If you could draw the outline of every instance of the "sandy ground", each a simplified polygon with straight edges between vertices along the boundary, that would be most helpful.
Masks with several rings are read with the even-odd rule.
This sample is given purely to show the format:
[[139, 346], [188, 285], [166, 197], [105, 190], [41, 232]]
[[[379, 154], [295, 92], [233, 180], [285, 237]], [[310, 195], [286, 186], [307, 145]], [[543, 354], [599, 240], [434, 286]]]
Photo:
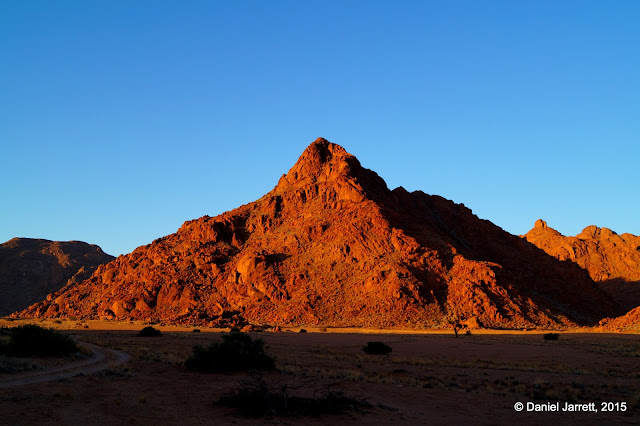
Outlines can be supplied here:
[[[207, 344], [219, 338], [219, 331], [204, 330], [196, 334], [189, 328], [156, 326], [164, 331], [163, 337], [145, 338], [135, 336], [144, 324], [63, 321], [43, 324], [65, 330], [80, 341], [128, 354], [132, 357], [122, 365], [104, 365], [101, 371], [70, 377], [57, 377], [52, 381], [0, 388], [0, 425], [40, 424], [300, 424], [470, 424], [474, 425], [563, 423], [568, 424], [640, 424], [640, 335], [562, 332], [558, 341], [544, 341], [540, 331], [520, 332], [477, 331], [456, 338], [451, 331], [425, 332], [386, 330], [329, 330], [325, 332], [298, 333], [294, 331], [251, 333], [266, 340], [268, 352], [276, 356], [277, 371], [265, 374], [264, 379], [272, 385], [307, 385], [307, 391], [329, 386], [357, 399], [365, 400], [371, 405], [346, 415], [309, 418], [270, 418], [252, 419], [239, 416], [232, 409], [213, 404], [220, 396], [248, 378], [247, 374], [205, 374], [188, 371], [183, 365], [194, 344]], [[559, 403], [561, 410], [566, 403], [593, 403], [598, 412], [527, 412], [527, 402], [536, 404]], [[369, 341], [382, 341], [393, 347], [393, 353], [383, 356], [366, 355], [360, 348]], [[513, 408], [518, 401], [526, 405], [521, 413]], [[608, 402], [614, 411], [602, 411], [603, 404]], [[0, 375], [0, 382], [9, 380], [8, 375]], [[621, 411], [623, 401], [627, 410]]]

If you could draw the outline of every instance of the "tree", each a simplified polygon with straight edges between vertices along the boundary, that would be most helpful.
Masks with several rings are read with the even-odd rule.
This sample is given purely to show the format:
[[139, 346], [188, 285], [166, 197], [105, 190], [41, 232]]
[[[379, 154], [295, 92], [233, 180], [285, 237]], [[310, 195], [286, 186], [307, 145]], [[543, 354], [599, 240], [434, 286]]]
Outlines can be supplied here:
[[450, 314], [448, 315], [447, 316], [447, 320], [450, 326], [453, 328], [456, 338], [460, 337], [459, 336], [458, 334], [460, 330], [466, 329], [466, 325], [463, 324], [464, 318], [461, 318], [454, 314]]

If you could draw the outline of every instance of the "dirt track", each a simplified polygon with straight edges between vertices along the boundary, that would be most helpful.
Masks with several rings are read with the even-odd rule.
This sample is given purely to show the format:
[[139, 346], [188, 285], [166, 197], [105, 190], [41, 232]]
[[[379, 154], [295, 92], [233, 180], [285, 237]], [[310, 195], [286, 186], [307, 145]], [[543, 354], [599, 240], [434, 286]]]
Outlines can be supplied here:
[[78, 346], [90, 350], [93, 354], [91, 358], [44, 369], [12, 376], [4, 379], [0, 379], [0, 388], [7, 388], [24, 385], [57, 380], [68, 378], [80, 375], [85, 375], [94, 373], [119, 365], [126, 363], [129, 359], [129, 355], [123, 352], [98, 346], [90, 343], [78, 343]]

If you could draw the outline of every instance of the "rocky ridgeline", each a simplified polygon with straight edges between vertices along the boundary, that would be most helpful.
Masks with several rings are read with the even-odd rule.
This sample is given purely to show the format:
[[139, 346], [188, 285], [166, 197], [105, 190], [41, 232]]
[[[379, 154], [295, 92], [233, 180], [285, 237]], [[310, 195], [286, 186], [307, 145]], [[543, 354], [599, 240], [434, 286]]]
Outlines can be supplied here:
[[633, 332], [637, 333], [640, 332], [640, 306], [637, 306], [629, 311], [627, 314], [614, 318], [606, 318], [600, 321], [598, 328], [603, 331], [614, 332]]
[[48, 294], [59, 290], [66, 285], [80, 282], [90, 277], [98, 265], [111, 261], [115, 258], [104, 253], [98, 246], [76, 241], [66, 242], [51, 241], [41, 239], [15, 238], [0, 245], [0, 316], [7, 315], [15, 311], [24, 309], [33, 303], [43, 300]]
[[579, 234], [574, 237], [563, 235], [549, 226], [542, 220], [538, 220], [533, 228], [523, 237], [547, 253], [561, 260], [567, 260], [575, 263], [586, 270], [594, 281], [598, 283], [624, 310], [628, 311], [640, 305], [640, 237], [627, 233], [619, 235], [609, 229], [592, 226], [588, 226]]
[[337, 145], [319, 138], [304, 151], [300, 159], [271, 192], [254, 202], [215, 217], [204, 217], [186, 222], [176, 233], [168, 235], [98, 268], [88, 280], [68, 286], [21, 313], [25, 316], [158, 320], [184, 324], [217, 326], [251, 324], [354, 326], [439, 326], [452, 318], [465, 319], [478, 326], [510, 328], [591, 324], [616, 312], [616, 307], [577, 264], [558, 261], [523, 239], [508, 233], [488, 221], [478, 219], [466, 206], [420, 192], [409, 193], [401, 187], [391, 191], [377, 174], [362, 167], [356, 158]]

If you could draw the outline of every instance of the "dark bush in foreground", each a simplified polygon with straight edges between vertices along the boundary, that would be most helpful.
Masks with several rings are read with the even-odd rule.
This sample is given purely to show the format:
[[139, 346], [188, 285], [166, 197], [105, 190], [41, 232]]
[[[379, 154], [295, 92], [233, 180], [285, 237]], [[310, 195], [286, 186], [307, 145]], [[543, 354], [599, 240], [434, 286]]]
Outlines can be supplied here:
[[1, 329], [0, 327], [0, 355], [5, 354], [6, 354], [8, 350], [8, 346], [10, 339], [10, 329], [2, 327]]
[[0, 353], [11, 356], [24, 357], [32, 356], [49, 357], [64, 356], [79, 351], [79, 349], [74, 341], [69, 337], [61, 333], [51, 329], [47, 329], [36, 325], [26, 325], [4, 330], [3, 334], [9, 335], [9, 339], [0, 343]]
[[186, 367], [191, 370], [211, 373], [218, 372], [229, 372], [259, 370], [266, 371], [275, 369], [275, 363], [274, 358], [264, 352], [264, 341], [261, 339], [252, 339], [250, 335], [239, 332], [233, 332], [233, 333], [222, 335], [222, 341], [213, 343], [207, 348], [199, 345], [193, 346], [193, 353], [185, 362]]
[[302, 327], [299, 331], [299, 333], [307, 333], [307, 330], [303, 328]]
[[382, 342], [376, 341], [374, 342], [369, 342], [363, 347], [363, 351], [368, 354], [383, 355], [390, 353], [392, 350], [392, 348], [384, 343]]
[[144, 328], [139, 332], [138, 336], [145, 337], [158, 337], [162, 335], [161, 331], [151, 326], [148, 326]]
[[[252, 379], [244, 382], [236, 389], [222, 396], [217, 402], [221, 405], [236, 408], [241, 415], [256, 417], [274, 416], [279, 417], [306, 416], [317, 416], [331, 414], [342, 414], [352, 410], [360, 411], [359, 407], [371, 407], [368, 403], [345, 396], [342, 392], [335, 391], [329, 387], [304, 389], [305, 386], [292, 387], [287, 385], [275, 386], [270, 386], [258, 375], [253, 375]], [[293, 394], [298, 391], [312, 396], [298, 396]]]
[[555, 333], [546, 333], [548, 334], [544, 334], [543, 337], [544, 340], [558, 340], [559, 338], [559, 334]]

